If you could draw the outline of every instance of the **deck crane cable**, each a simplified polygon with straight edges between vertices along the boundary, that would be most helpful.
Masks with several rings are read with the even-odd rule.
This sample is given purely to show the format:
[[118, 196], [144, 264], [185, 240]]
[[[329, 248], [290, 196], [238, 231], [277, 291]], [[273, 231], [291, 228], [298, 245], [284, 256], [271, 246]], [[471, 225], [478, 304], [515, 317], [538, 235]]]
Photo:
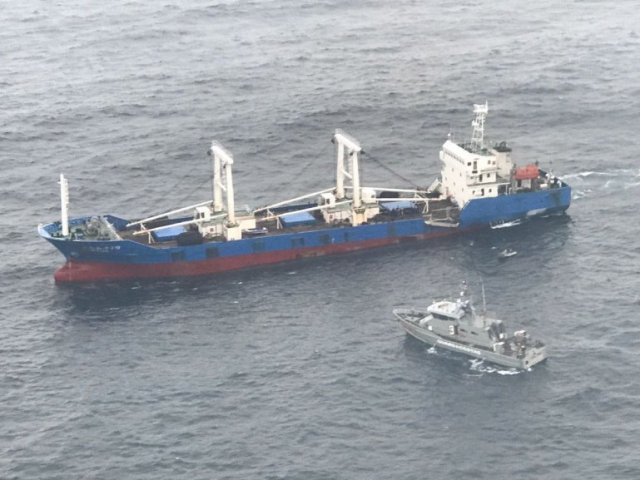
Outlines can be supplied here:
[[420, 187], [410, 180], [392, 169], [383, 162], [375, 157], [368, 151], [363, 151], [361, 153], [391, 174], [419, 191]]
[[[214, 174], [210, 174], [206, 180], [200, 184], [193, 188], [188, 191], [186, 195], [184, 195], [182, 199], [179, 203], [181, 204], [186, 203], [189, 199], [194, 197], [194, 194], [202, 189], [206, 185], [212, 185], [213, 175]], [[187, 180], [186, 176], [183, 180]]]
[[[212, 185], [213, 173], [211, 172], [205, 181], [193, 188], [189, 189], [179, 202], [179, 204], [187, 202], [190, 198], [192, 198], [195, 192], [200, 190], [207, 184]], [[189, 180], [192, 174], [187, 174], [178, 179], [169, 190], [165, 189], [165, 191], [177, 191], [179, 186], [186, 184], [186, 181]]]
[[309, 156], [309, 161], [302, 164], [300, 171], [298, 173], [296, 178], [301, 178], [307, 171], [311, 165], [316, 164], [319, 158], [323, 158], [322, 155], [328, 150], [328, 146], [325, 142], [313, 155]]
[[[420, 187], [410, 180], [397, 172], [388, 166], [383, 162], [377, 158], [368, 151], [362, 150], [362, 154], [392, 175], [414, 188], [416, 189], [420, 189]], [[325, 145], [317, 151], [315, 155], [311, 155], [309, 161], [304, 163], [297, 175], [296, 178], [301, 178], [305, 172], [309, 169], [312, 164], [316, 163], [319, 156], [327, 150], [327, 146]], [[195, 187], [190, 189], [180, 202], [181, 203], [185, 203], [206, 185], [210, 185], [212, 187], [213, 174], [211, 173], [205, 181]], [[188, 176], [184, 175], [174, 186], [173, 191], [187, 180]]]
[[[201, 190], [204, 186], [209, 185], [212, 191], [213, 189], [213, 173], [211, 173], [205, 181], [198, 185], [194, 188], [190, 189], [180, 202], [181, 203], [185, 203], [191, 198], [193, 198], [195, 193]], [[302, 167], [295, 178], [301, 178], [311, 165], [317, 162], [317, 158], [323, 153], [327, 150], [327, 146], [323, 144], [323, 147], [317, 151], [315, 155], [309, 156], [310, 160], [302, 165]], [[177, 182], [174, 188], [182, 184], [188, 179], [187, 175]], [[213, 191], [210, 193], [213, 199]]]

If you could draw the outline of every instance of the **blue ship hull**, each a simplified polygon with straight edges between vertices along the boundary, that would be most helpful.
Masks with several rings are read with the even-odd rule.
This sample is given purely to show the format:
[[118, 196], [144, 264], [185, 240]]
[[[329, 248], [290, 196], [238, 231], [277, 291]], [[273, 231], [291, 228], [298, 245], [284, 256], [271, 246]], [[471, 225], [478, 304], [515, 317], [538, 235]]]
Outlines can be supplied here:
[[[457, 225], [446, 226], [436, 223], [429, 223], [421, 216], [369, 223], [356, 226], [317, 226], [295, 231], [276, 232], [262, 236], [225, 241], [207, 241], [194, 245], [182, 245], [147, 244], [131, 240], [90, 240], [58, 238], [53, 235], [60, 229], [59, 222], [39, 227], [40, 235], [55, 246], [67, 258], [67, 263], [55, 273], [56, 282], [79, 282], [141, 278], [154, 278], [210, 274], [262, 265], [278, 263], [306, 257], [343, 253], [411, 241], [444, 236], [482, 228], [498, 223], [544, 214], [562, 213], [570, 206], [571, 188], [562, 182], [558, 188], [481, 198], [471, 199], [460, 212]], [[118, 231], [123, 231], [129, 221], [106, 214], [105, 219]], [[71, 219], [70, 226], [85, 224], [89, 217]]]

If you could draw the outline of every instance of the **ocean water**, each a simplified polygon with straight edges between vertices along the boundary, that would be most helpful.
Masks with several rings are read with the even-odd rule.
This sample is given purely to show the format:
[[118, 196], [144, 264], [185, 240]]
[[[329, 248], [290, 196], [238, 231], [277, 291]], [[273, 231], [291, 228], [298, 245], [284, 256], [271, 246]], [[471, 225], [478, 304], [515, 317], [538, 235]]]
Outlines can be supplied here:
[[[640, 479], [640, 386], [638, 378], [640, 363], [640, 139], [640, 31], [636, 1], [440, 1], [270, 1], [3, 2], [0, 11], [0, 241], [2, 257], [0, 264], [0, 479], [198, 479], [379, 479], [467, 478]], [[489, 101], [488, 137], [511, 142], [518, 163], [539, 161], [573, 186], [573, 203], [566, 217], [535, 220], [522, 226], [412, 245], [198, 279], [56, 287], [51, 276], [64, 259], [36, 235], [36, 225], [59, 218], [58, 174], [69, 177], [72, 215], [111, 213], [133, 218], [210, 198], [210, 164], [205, 152], [214, 138], [235, 154], [236, 204], [256, 206], [330, 186], [334, 181], [333, 129], [342, 128], [360, 140], [366, 151], [418, 185], [428, 185], [439, 170], [437, 151], [449, 132], [460, 138], [469, 136], [472, 104]], [[464, 278], [476, 289], [484, 282], [489, 310], [506, 320], [510, 329], [524, 327], [548, 344], [550, 360], [526, 373], [505, 370], [430, 348], [404, 335], [391, 315], [394, 306], [424, 305], [455, 292]], [[363, 156], [364, 183], [406, 186]], [[509, 246], [519, 255], [500, 263], [495, 252]]]

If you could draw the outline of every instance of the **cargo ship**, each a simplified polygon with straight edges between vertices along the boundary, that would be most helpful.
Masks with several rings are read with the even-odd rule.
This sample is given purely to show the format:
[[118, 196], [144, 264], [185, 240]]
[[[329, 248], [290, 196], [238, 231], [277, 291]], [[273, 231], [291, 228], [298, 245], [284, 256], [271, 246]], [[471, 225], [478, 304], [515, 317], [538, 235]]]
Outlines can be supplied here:
[[84, 282], [205, 275], [325, 255], [343, 253], [444, 236], [480, 229], [520, 223], [534, 216], [564, 213], [571, 203], [571, 188], [563, 180], [533, 164], [517, 167], [512, 158], [512, 149], [504, 142], [490, 145], [485, 139], [484, 131], [488, 108], [487, 103], [474, 106], [471, 141], [456, 143], [450, 135], [440, 150], [441, 175], [426, 188], [395, 188], [361, 185], [359, 169], [360, 156], [364, 154], [359, 141], [338, 129], [333, 136], [337, 158], [335, 186], [257, 208], [238, 211], [235, 206], [232, 172], [235, 158], [222, 145], [214, 141], [209, 151], [213, 166], [213, 199], [143, 218], [128, 219], [108, 214], [69, 218], [69, 191], [67, 179], [60, 174], [61, 220], [38, 226], [39, 235], [57, 248], [66, 257], [66, 263], [54, 273], [55, 282]]

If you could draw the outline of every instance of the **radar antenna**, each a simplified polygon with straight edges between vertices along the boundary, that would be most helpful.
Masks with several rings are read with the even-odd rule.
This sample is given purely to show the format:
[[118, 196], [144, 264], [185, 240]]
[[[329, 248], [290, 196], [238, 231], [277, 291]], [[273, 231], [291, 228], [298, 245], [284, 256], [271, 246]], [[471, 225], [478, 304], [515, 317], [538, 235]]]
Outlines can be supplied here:
[[472, 122], [473, 129], [471, 141], [471, 149], [475, 152], [484, 148], [484, 122], [488, 112], [488, 101], [483, 104], [474, 104], [474, 113], [476, 116]]

